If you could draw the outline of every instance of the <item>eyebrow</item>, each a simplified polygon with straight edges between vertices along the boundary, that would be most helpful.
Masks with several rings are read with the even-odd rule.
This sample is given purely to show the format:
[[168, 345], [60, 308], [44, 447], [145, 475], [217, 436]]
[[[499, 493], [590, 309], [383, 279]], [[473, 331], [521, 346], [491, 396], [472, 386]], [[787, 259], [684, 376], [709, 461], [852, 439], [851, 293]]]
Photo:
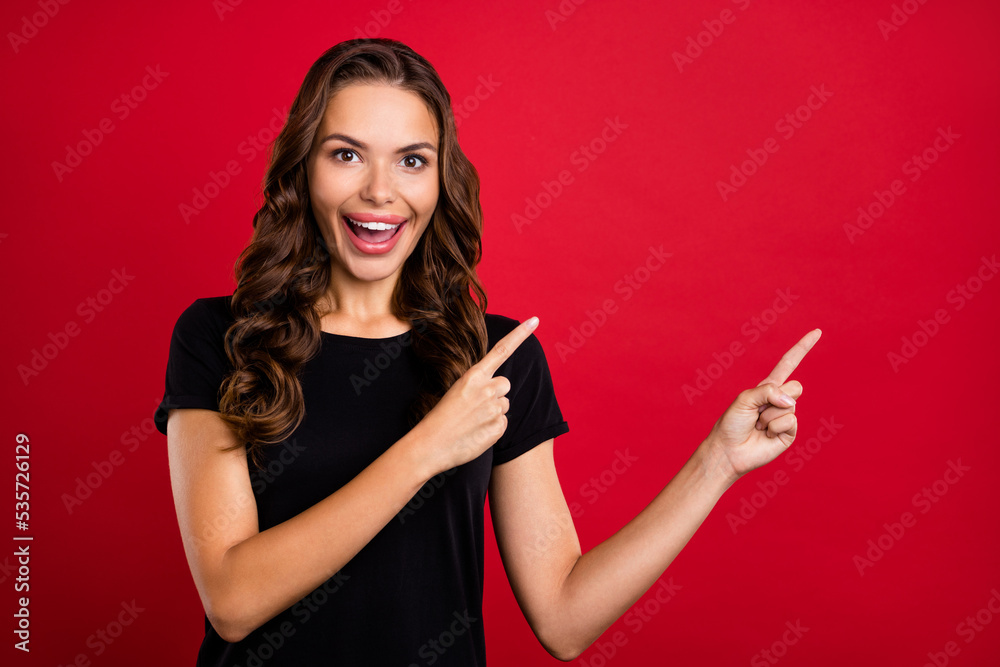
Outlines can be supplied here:
[[[366, 149], [369, 147], [362, 142], [347, 135], [336, 133], [332, 133], [324, 138], [320, 143], [323, 144], [331, 140], [338, 139], [357, 148]], [[421, 149], [427, 149], [437, 153], [436, 147], [428, 142], [414, 143], [400, 148], [395, 153], [399, 154]]]

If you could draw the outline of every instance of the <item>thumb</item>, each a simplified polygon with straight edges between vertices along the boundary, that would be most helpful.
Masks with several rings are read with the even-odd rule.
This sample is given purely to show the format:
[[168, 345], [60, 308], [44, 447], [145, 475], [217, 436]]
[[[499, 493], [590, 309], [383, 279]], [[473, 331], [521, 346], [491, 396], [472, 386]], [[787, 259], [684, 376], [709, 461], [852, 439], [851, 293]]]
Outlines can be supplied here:
[[737, 407], [748, 412], [758, 412], [759, 408], [770, 405], [786, 408], [796, 405], [794, 399], [783, 392], [777, 384], [769, 383], [741, 392], [736, 400]]

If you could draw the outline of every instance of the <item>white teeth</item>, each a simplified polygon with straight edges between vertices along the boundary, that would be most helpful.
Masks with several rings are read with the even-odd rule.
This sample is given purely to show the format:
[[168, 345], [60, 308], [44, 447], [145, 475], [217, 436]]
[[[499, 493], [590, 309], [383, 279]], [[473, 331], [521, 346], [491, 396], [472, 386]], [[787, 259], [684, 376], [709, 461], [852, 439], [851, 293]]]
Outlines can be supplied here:
[[393, 224], [378, 222], [359, 222], [352, 219], [348, 218], [349, 221], [358, 226], [371, 230], [383, 230], [394, 229], [400, 225], [398, 224]]

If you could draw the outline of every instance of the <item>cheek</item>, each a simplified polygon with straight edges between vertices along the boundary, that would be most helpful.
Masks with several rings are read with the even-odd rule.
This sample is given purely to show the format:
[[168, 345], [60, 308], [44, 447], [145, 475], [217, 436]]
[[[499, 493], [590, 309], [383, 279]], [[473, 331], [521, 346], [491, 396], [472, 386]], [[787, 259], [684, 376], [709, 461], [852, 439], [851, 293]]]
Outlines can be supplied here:
[[419, 208], [422, 213], [426, 215], [432, 212], [436, 207], [439, 195], [439, 191], [436, 180], [432, 186], [423, 185], [413, 190], [410, 195], [410, 200]]
[[336, 216], [337, 210], [344, 198], [340, 190], [344, 185], [336, 179], [318, 172], [310, 183], [310, 197], [312, 208], [318, 219], [328, 219], [332, 216]]

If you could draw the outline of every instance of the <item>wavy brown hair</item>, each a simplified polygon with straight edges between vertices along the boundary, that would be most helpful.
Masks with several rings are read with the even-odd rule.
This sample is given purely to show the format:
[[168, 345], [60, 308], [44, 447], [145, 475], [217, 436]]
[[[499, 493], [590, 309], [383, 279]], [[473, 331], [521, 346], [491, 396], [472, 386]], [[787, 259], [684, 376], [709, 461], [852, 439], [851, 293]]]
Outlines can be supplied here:
[[256, 466], [260, 465], [263, 446], [284, 441], [304, 419], [305, 409], [299, 374], [304, 364], [318, 353], [321, 345], [321, 304], [330, 284], [331, 258], [310, 205], [306, 163], [330, 98], [351, 84], [387, 84], [420, 95], [435, 119], [439, 133], [439, 197], [432, 219], [402, 269], [391, 299], [392, 314], [411, 323], [411, 345], [424, 371], [420, 391], [408, 415], [412, 429], [456, 380], [485, 355], [488, 345], [484, 315], [488, 298], [475, 270], [482, 256], [482, 221], [478, 173], [459, 146], [449, 94], [431, 63], [395, 39], [351, 39], [329, 49], [310, 67], [292, 105], [286, 123], [271, 147], [262, 187], [263, 202], [253, 219], [253, 236], [235, 264], [237, 286], [230, 302], [235, 320], [226, 333], [225, 348], [234, 369], [220, 387], [220, 413], [247, 447]]

